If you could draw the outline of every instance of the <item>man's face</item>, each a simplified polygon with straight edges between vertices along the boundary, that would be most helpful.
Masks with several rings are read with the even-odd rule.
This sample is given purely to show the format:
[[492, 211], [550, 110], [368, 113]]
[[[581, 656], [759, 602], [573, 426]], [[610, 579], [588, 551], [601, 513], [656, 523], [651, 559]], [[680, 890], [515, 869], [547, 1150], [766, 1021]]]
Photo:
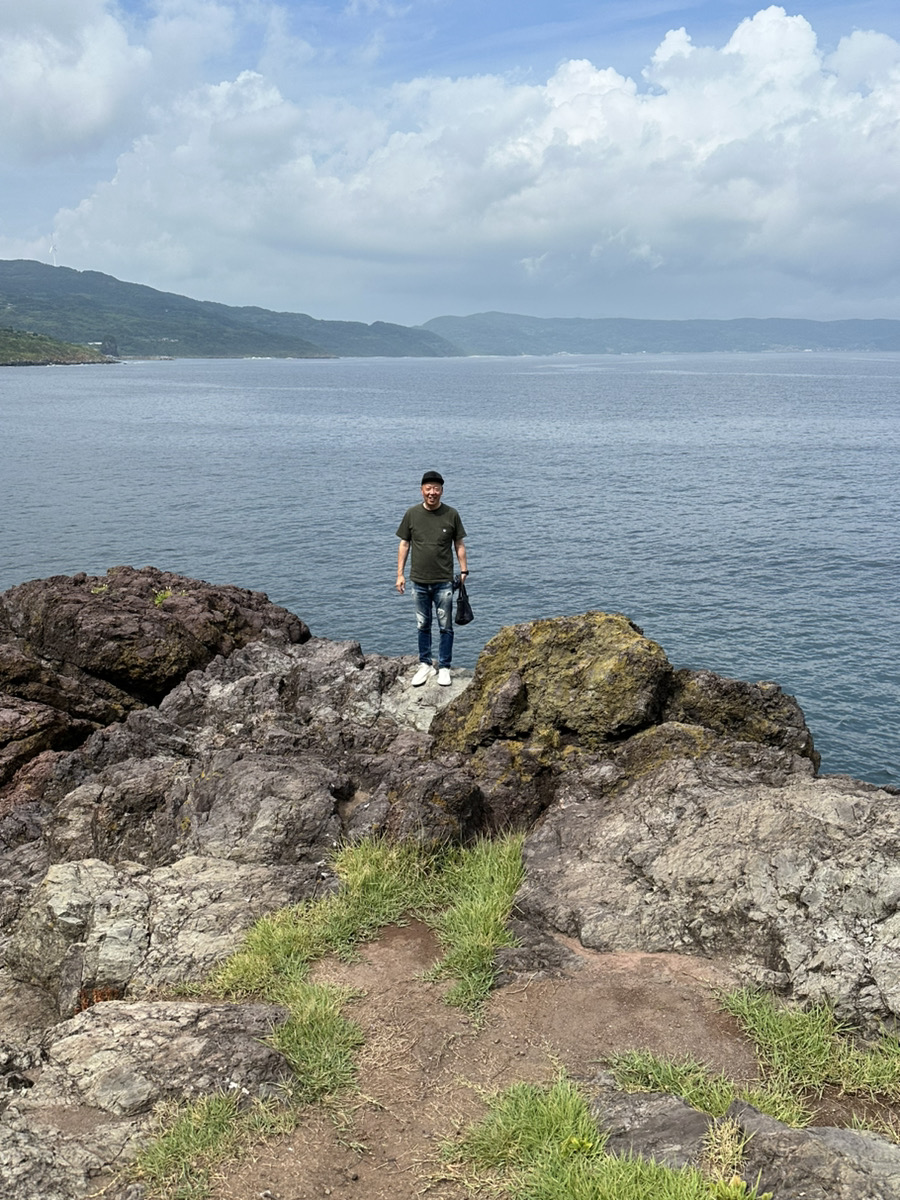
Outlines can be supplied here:
[[422, 484], [421, 489], [425, 508], [430, 510], [434, 510], [440, 506], [443, 489], [442, 485], [432, 482]]

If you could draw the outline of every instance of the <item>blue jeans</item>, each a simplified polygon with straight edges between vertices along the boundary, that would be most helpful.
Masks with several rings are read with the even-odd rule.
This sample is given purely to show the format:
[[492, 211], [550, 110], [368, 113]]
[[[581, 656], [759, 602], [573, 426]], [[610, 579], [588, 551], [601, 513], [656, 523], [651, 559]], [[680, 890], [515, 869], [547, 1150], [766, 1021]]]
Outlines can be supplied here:
[[421, 584], [413, 581], [412, 585], [418, 633], [419, 662], [432, 664], [432, 604], [437, 613], [439, 629], [439, 667], [450, 667], [452, 660], [452, 649], [454, 636], [452, 618], [453, 589], [450, 581], [437, 583]]

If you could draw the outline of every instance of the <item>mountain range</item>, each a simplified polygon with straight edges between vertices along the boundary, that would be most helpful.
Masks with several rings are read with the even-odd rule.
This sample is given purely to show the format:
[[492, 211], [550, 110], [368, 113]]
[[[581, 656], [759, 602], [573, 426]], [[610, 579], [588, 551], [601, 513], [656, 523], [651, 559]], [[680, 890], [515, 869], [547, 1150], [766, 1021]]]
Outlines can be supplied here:
[[540, 318], [497, 312], [488, 312], [464, 317], [444, 316], [427, 321], [423, 327], [454, 343], [466, 355], [504, 355], [601, 354], [733, 351], [754, 352], [777, 351], [900, 351], [900, 321], [891, 319], [820, 321], [784, 318], [713, 320], [648, 320], [621, 318]]
[[458, 355], [462, 352], [432, 331], [383, 322], [365, 323], [318, 320], [305, 314], [275, 312], [256, 307], [234, 307], [163, 292], [92, 271], [78, 271], [27, 260], [0, 260], [0, 326], [42, 334], [71, 343], [102, 345], [113, 357], [281, 357], [324, 358], [343, 356], [429, 357]]
[[467, 355], [520, 355], [801, 351], [900, 351], [900, 320], [884, 319], [821, 321], [787, 318], [648, 320], [625, 318], [543, 318], [498, 312], [436, 317], [419, 326], [322, 320], [304, 314], [202, 301], [119, 280], [96, 271], [79, 271], [28, 260], [0, 260], [0, 327], [95, 347], [111, 357], [443, 357]]

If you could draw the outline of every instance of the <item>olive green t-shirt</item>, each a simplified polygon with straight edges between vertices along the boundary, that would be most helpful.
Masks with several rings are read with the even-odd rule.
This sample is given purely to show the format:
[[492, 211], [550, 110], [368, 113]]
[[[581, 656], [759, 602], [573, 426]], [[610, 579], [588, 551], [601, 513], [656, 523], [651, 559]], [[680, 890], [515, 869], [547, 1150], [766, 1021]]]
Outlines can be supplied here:
[[413, 582], [424, 583], [451, 582], [454, 573], [453, 558], [453, 545], [467, 536], [457, 510], [442, 503], [436, 510], [430, 511], [421, 504], [409, 508], [404, 515], [396, 532], [397, 537], [409, 542], [411, 547], [411, 562], [410, 577]]

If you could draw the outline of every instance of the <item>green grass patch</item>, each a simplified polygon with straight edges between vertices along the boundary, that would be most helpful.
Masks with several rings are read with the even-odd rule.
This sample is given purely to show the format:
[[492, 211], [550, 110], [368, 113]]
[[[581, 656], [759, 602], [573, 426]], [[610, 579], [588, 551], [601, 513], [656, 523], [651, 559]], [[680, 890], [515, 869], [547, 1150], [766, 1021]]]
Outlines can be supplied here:
[[243, 1111], [231, 1095], [208, 1097], [178, 1112], [160, 1138], [141, 1155], [132, 1173], [148, 1186], [148, 1195], [173, 1200], [199, 1200], [208, 1194], [213, 1167], [239, 1155], [249, 1143], [267, 1135], [269, 1120], [275, 1132], [292, 1127], [302, 1106], [338, 1095], [356, 1083], [356, 1053], [364, 1040], [360, 1028], [343, 1011], [356, 995], [349, 989], [309, 982], [310, 964], [328, 954], [353, 960], [361, 944], [374, 939], [382, 928], [419, 916], [435, 929], [446, 954], [433, 974], [456, 980], [447, 1001], [475, 1013], [483, 1006], [494, 980], [493, 957], [496, 946], [512, 944], [505, 925], [522, 876], [522, 836], [518, 836], [432, 853], [414, 845], [368, 840], [344, 847], [334, 858], [339, 890], [316, 900], [289, 907], [261, 919], [249, 930], [240, 949], [216, 969], [205, 983], [180, 989], [182, 994], [211, 995], [233, 1000], [256, 998], [285, 1006], [289, 1016], [266, 1040], [286, 1057], [295, 1077], [282, 1107], [253, 1105]]
[[659, 1057], [646, 1050], [633, 1050], [611, 1057], [608, 1064], [619, 1087], [630, 1092], [653, 1092], [679, 1096], [695, 1109], [714, 1117], [723, 1117], [737, 1094], [734, 1083], [724, 1075], [712, 1073], [706, 1065], [691, 1059], [669, 1059]]
[[635, 1157], [610, 1155], [605, 1150], [606, 1136], [598, 1130], [580, 1088], [563, 1076], [548, 1088], [517, 1083], [489, 1101], [489, 1114], [465, 1133], [459, 1142], [444, 1147], [445, 1157], [466, 1166], [472, 1173], [474, 1186], [493, 1186], [515, 1200], [667, 1200], [766, 1200], [752, 1186], [735, 1174], [728, 1179], [716, 1178], [695, 1168], [672, 1169]]
[[496, 948], [516, 944], [506, 927], [514, 898], [523, 879], [522, 851], [523, 837], [519, 835], [492, 842], [482, 840], [470, 849], [453, 851], [444, 863], [440, 879], [442, 898], [447, 906], [424, 916], [435, 931], [445, 952], [444, 956], [429, 974], [431, 979], [452, 978], [456, 981], [446, 997], [447, 1002], [471, 1012], [478, 1012], [484, 1005], [495, 979], [494, 958]]
[[344, 847], [333, 863], [340, 882], [339, 891], [318, 900], [288, 907], [262, 919], [248, 932], [243, 946], [213, 974], [204, 989], [228, 998], [259, 996], [280, 1001], [282, 988], [306, 980], [310, 964], [330, 952], [346, 959], [356, 956], [360, 944], [371, 940], [387, 925], [404, 923], [411, 916], [419, 917], [435, 930], [445, 953], [429, 977], [455, 979], [446, 1001], [474, 1013], [483, 1006], [495, 978], [493, 961], [496, 948], [514, 943], [506, 927], [514, 898], [523, 877], [521, 834], [492, 841], [482, 840], [468, 848], [455, 847], [435, 854], [412, 845], [393, 845], [383, 840], [369, 840]]
[[160, 1130], [156, 1140], [140, 1152], [128, 1171], [128, 1177], [143, 1183], [147, 1200], [199, 1200], [208, 1195], [213, 1174], [218, 1166], [237, 1157], [251, 1145], [289, 1131], [295, 1126], [295, 1114], [288, 1108], [274, 1101], [254, 1101], [248, 1105], [232, 1094], [219, 1094], [202, 1098], [186, 1106], [162, 1105], [156, 1112]]
[[832, 1086], [849, 1095], [900, 1102], [900, 1038], [886, 1034], [866, 1045], [856, 1041], [849, 1026], [838, 1020], [828, 1004], [817, 1004], [803, 1010], [780, 1004], [770, 995], [747, 989], [742, 989], [723, 998], [723, 1005], [754, 1043], [759, 1061], [767, 1078], [789, 1084], [794, 1091], [820, 1095], [825, 1087]]
[[[662, 1059], [647, 1051], [633, 1051], [612, 1057], [608, 1063], [619, 1086], [631, 1091], [657, 1092], [677, 1095], [698, 1110], [720, 1118], [735, 1099], [745, 1100], [761, 1111], [793, 1127], [805, 1127], [814, 1117], [814, 1102], [831, 1086], [847, 1097], [861, 1097], [869, 1102], [894, 1104], [900, 1101], [900, 1038], [886, 1034], [867, 1046], [855, 1042], [849, 1027], [837, 1019], [828, 1005], [818, 1004], [802, 1009], [778, 1003], [772, 996], [748, 989], [741, 989], [721, 998], [724, 1009], [734, 1016], [753, 1043], [763, 1080], [751, 1088], [738, 1088], [730, 1079], [693, 1060]], [[893, 1129], [891, 1114], [880, 1123]]]
[[741, 1089], [725, 1075], [713, 1072], [704, 1064], [692, 1059], [661, 1058], [646, 1050], [635, 1050], [612, 1056], [607, 1062], [618, 1085], [626, 1091], [663, 1093], [678, 1096], [697, 1110], [718, 1118], [723, 1117], [732, 1103], [738, 1099], [747, 1101], [760, 1111], [794, 1127], [801, 1127], [809, 1124], [813, 1114], [797, 1089], [793, 1088], [789, 1079], [781, 1075], [770, 1076], [757, 1087]]

